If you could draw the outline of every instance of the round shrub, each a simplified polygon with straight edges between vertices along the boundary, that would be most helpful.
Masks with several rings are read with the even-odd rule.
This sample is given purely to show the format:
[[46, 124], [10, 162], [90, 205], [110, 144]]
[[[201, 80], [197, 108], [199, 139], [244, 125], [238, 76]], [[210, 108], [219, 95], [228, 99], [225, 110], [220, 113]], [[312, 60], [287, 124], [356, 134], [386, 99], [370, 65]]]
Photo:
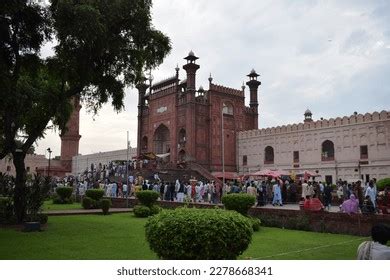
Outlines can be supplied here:
[[153, 205], [157, 200], [160, 195], [158, 192], [153, 191], [149, 190], [144, 190], [146, 191], [140, 191], [136, 193], [136, 197], [137, 197], [141, 204], [149, 207]]
[[109, 213], [109, 209], [111, 205], [111, 200], [107, 199], [102, 199], [100, 202], [102, 210], [104, 215], [107, 215]]
[[243, 193], [235, 193], [231, 194], [227, 194], [222, 197], [222, 202], [227, 210], [234, 210], [238, 212], [243, 215], [247, 215], [248, 211], [254, 204], [256, 200], [255, 196]]
[[152, 215], [151, 210], [149, 207], [142, 205], [136, 205], [133, 210], [135, 216], [138, 217], [148, 217]]
[[260, 219], [254, 217], [250, 217], [247, 219], [249, 219], [252, 225], [253, 232], [254, 231], [256, 232], [260, 230], [261, 223]]
[[159, 213], [163, 210], [162, 209], [161, 207], [156, 205], [153, 205], [150, 207], [151, 215], [154, 215]]
[[65, 203], [65, 201], [67, 201], [66, 203], [70, 201], [72, 195], [73, 189], [72, 187], [57, 187], [56, 189], [56, 193], [58, 196], [59, 200], [53, 200], [53, 203], [57, 202], [60, 203]]
[[91, 209], [94, 203], [94, 199], [93, 201], [90, 197], [84, 197], [82, 201], [82, 207], [85, 209]]
[[104, 194], [104, 190], [102, 189], [88, 189], [90, 190], [86, 190], [85, 194], [86, 196], [91, 198], [92, 199], [97, 201], [101, 199], [102, 198]]
[[174, 210], [164, 210], [160, 213], [149, 218], [145, 226], [146, 230], [146, 238], [151, 249], [162, 259], [177, 259], [181, 260], [186, 259], [235, 259], [246, 250], [251, 241], [253, 230], [249, 219], [233, 211], [228, 211], [220, 209], [205, 209], [183, 208], [178, 208]]
[[390, 187], [390, 178], [383, 178], [385, 179], [378, 180], [377, 183], [377, 190], [379, 191], [383, 191], [386, 187]]

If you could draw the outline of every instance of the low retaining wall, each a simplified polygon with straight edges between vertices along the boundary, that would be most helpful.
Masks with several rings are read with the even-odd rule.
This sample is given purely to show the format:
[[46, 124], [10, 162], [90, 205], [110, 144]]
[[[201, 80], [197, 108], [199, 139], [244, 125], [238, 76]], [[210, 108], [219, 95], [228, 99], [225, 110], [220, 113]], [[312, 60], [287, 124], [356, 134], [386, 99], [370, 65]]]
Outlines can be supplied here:
[[[249, 212], [250, 215], [261, 219], [263, 224], [267, 226], [315, 231], [322, 232], [368, 236], [371, 234], [371, 227], [378, 223], [390, 224], [390, 215], [370, 215], [356, 214], [350, 215], [343, 213], [321, 212], [311, 212], [299, 210], [275, 209], [256, 207], [252, 207]], [[121, 198], [112, 198], [112, 208], [133, 208], [139, 201], [134, 198], [125, 199]], [[165, 201], [158, 201], [157, 204], [164, 208], [172, 208], [181, 207], [185, 205], [184, 203]], [[187, 207], [208, 208], [222, 207], [222, 205], [190, 203]]]

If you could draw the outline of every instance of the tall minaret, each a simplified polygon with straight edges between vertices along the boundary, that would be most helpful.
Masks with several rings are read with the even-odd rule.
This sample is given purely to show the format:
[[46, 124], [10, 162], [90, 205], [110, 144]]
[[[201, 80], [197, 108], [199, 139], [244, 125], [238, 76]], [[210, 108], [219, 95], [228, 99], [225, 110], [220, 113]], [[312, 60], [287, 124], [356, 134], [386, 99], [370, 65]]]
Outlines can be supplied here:
[[186, 118], [185, 124], [186, 136], [186, 153], [189, 158], [196, 159], [196, 116], [195, 118], [196, 111], [195, 104], [196, 82], [196, 71], [201, 67], [194, 62], [199, 58], [195, 56], [193, 51], [190, 51], [187, 57], [183, 58], [188, 62], [182, 67], [186, 72], [187, 77], [185, 98], [186, 102], [184, 106], [185, 106]]
[[68, 122], [66, 126], [67, 130], [60, 135], [61, 141], [61, 164], [65, 172], [72, 172], [72, 157], [79, 154], [79, 141], [81, 137], [79, 133], [79, 123], [80, 119], [79, 114], [81, 108], [80, 101], [78, 97], [72, 99], [73, 111]]
[[187, 57], [183, 59], [187, 60], [187, 64], [184, 65], [183, 68], [186, 72], [187, 76], [187, 94], [190, 96], [186, 99], [189, 101], [193, 101], [195, 97], [196, 85], [196, 71], [201, 67], [194, 62], [199, 58], [195, 56], [193, 51], [190, 51]]
[[260, 84], [261, 86], [261, 82], [257, 80], [258, 75], [259, 76], [253, 68], [250, 73], [250, 74], [246, 75], [248, 76], [250, 80], [246, 83], [249, 87], [250, 91], [250, 108], [251, 108], [254, 115], [253, 129], [258, 129], [258, 88]]

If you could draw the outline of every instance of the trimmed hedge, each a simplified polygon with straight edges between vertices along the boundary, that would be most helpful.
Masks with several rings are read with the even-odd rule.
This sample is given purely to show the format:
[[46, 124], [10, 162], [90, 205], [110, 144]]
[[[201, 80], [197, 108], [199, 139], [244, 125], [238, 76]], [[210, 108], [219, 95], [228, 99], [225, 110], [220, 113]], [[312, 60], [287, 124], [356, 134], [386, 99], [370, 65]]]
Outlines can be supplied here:
[[87, 190], [86, 190], [85, 194], [88, 198], [89, 197], [94, 200], [97, 201], [101, 199], [102, 199], [102, 198], [104, 194], [104, 190], [102, 189], [89, 189]]
[[246, 216], [250, 208], [254, 205], [256, 200], [255, 196], [243, 193], [232, 193], [234, 194], [229, 194], [222, 196], [222, 202], [227, 210], [232, 210], [236, 211], [241, 214]]
[[174, 210], [164, 210], [159, 214], [149, 218], [145, 226], [146, 230], [146, 238], [151, 249], [162, 259], [176, 259], [180, 260], [189, 259], [235, 259], [246, 250], [251, 241], [253, 232], [251, 223], [249, 219], [233, 211], [229, 211], [218, 209], [200, 209], [178, 208]]
[[149, 207], [150, 207], [156, 202], [160, 195], [159, 193], [154, 191], [149, 190], [146, 190], [142, 191], [136, 192], [136, 196], [142, 205]]
[[73, 188], [71, 187], [58, 187], [57, 186], [56, 191], [57, 196], [53, 198], [53, 204], [69, 204], [73, 203], [72, 197]]
[[154, 215], [159, 213], [163, 210], [162, 209], [161, 207], [156, 205], [151, 205], [153, 206], [149, 207], [151, 212], [151, 215]]
[[385, 179], [378, 180], [377, 183], [377, 190], [379, 191], [383, 191], [386, 187], [390, 187], [390, 178], [383, 178]]
[[94, 200], [89, 197], [84, 197], [82, 201], [82, 207], [85, 209], [90, 209], [92, 208], [94, 204]]
[[102, 199], [100, 202], [103, 213], [103, 215], [108, 215], [109, 213], [109, 209], [111, 206], [111, 200], [107, 199]]
[[133, 210], [135, 216], [138, 217], [145, 218], [143, 217], [148, 217], [152, 215], [151, 209], [149, 207], [142, 205], [136, 205]]
[[253, 232], [254, 231], [256, 232], [260, 230], [261, 223], [260, 219], [254, 217], [250, 217], [247, 219], [249, 219], [252, 225]]

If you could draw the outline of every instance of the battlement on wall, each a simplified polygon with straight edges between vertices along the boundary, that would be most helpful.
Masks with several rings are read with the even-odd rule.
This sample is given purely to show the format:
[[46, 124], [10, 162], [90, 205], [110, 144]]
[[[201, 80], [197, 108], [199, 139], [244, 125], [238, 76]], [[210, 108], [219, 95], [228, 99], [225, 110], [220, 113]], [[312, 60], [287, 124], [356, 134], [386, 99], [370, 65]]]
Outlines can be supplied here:
[[177, 91], [177, 88], [175, 84], [174, 84], [162, 88], [153, 92], [152, 90], [152, 94], [150, 96], [150, 100], [156, 99], [166, 95], [167, 95], [178, 92]]
[[384, 111], [370, 113], [347, 116], [327, 119], [304, 123], [292, 124], [285, 125], [274, 127], [252, 130], [244, 131], [239, 133], [238, 138], [241, 139], [249, 138], [262, 135], [272, 135], [276, 134], [315, 129], [333, 127], [338, 127], [348, 125], [370, 123], [368, 122], [379, 121], [390, 120], [390, 111], [386, 111], [382, 110]]
[[244, 97], [244, 92], [240, 90], [235, 89], [223, 86], [222, 85], [210, 84], [209, 90], [217, 92], [240, 97]]
[[254, 113], [253, 109], [250, 107], [246, 107], [248, 106], [244, 107], [244, 113], [246, 113], [250, 114]]

